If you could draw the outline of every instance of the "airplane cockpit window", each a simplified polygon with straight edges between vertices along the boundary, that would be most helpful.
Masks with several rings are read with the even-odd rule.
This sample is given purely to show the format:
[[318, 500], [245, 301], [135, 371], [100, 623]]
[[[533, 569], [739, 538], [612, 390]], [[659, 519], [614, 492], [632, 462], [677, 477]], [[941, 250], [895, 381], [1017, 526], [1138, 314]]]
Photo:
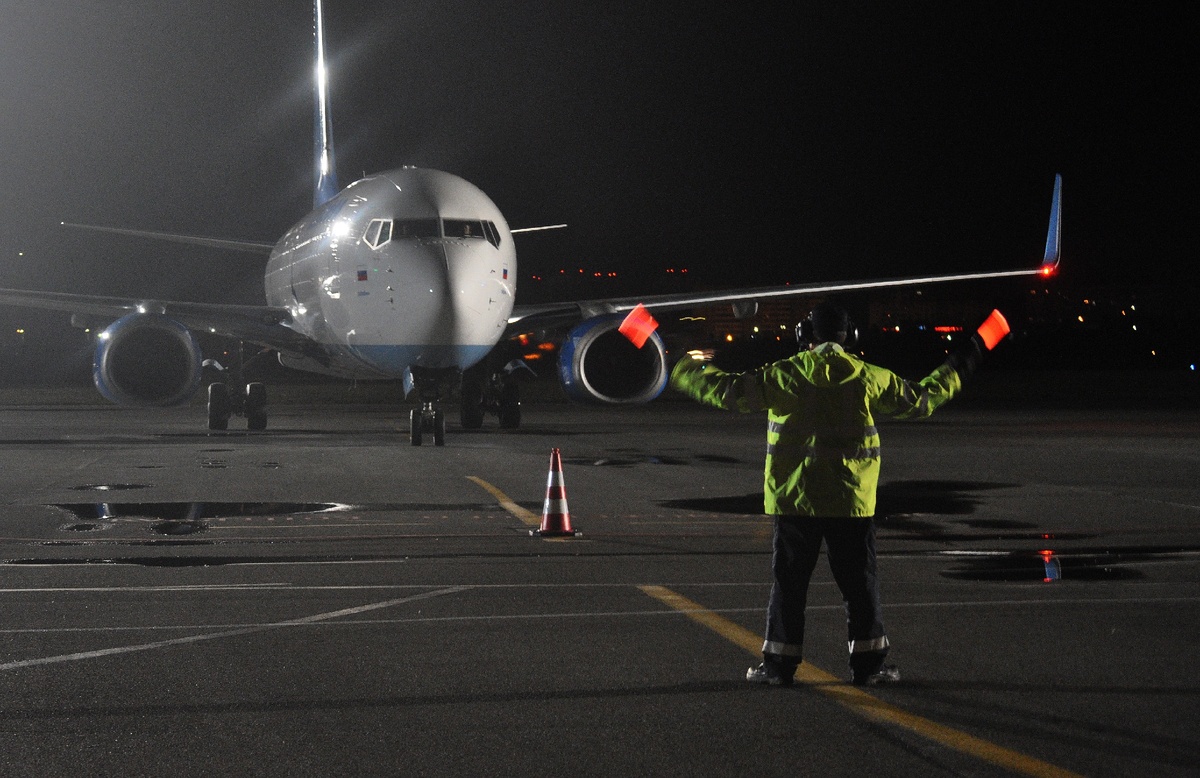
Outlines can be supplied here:
[[498, 230], [493, 222], [484, 220], [483, 225], [487, 238], [492, 245], [498, 248], [500, 245], [501, 240]]
[[474, 238], [481, 239], [485, 238], [481, 221], [477, 220], [453, 219], [444, 219], [443, 224], [446, 238], [459, 239], [469, 239]]
[[499, 247], [499, 234], [494, 224], [489, 221], [458, 219], [443, 219], [443, 226], [446, 238], [455, 239], [485, 239], [494, 246]]
[[471, 239], [486, 240], [494, 246], [499, 247], [501, 240], [499, 230], [493, 222], [484, 220], [450, 219], [441, 220], [431, 218], [398, 220], [386, 219], [374, 219], [369, 222], [363, 236], [363, 241], [375, 250], [393, 240], [408, 239], [435, 239], [443, 237], [454, 240]]
[[392, 237], [393, 223], [391, 219], [374, 219], [369, 223], [363, 239], [369, 245], [374, 249], [381, 247], [390, 241]]
[[411, 238], [437, 238], [441, 237], [438, 220], [430, 217], [430, 219], [416, 219], [396, 220], [392, 237], [396, 239]]

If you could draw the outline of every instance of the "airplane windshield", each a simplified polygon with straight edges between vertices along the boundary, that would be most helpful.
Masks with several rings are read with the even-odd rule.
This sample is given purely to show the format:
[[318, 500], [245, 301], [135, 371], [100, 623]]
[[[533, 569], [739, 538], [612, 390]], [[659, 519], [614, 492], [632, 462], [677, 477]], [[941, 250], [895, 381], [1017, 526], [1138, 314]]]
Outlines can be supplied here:
[[443, 222], [446, 238], [473, 238], [484, 239], [485, 235], [482, 222], [478, 220], [450, 219], [444, 219]]
[[393, 239], [414, 238], [437, 238], [441, 237], [438, 220], [434, 218], [427, 219], [416, 219], [396, 220], [393, 235]]
[[377, 249], [393, 240], [406, 239], [436, 239], [444, 236], [450, 239], [477, 239], [486, 240], [494, 246], [499, 247], [501, 240], [499, 231], [493, 222], [484, 220], [452, 219], [439, 220], [434, 218], [424, 219], [374, 219], [370, 221], [363, 235], [364, 242]]
[[498, 231], [493, 223], [489, 221], [458, 219], [443, 219], [443, 225], [446, 238], [463, 239], [486, 239], [494, 246], [500, 246], [500, 237]]

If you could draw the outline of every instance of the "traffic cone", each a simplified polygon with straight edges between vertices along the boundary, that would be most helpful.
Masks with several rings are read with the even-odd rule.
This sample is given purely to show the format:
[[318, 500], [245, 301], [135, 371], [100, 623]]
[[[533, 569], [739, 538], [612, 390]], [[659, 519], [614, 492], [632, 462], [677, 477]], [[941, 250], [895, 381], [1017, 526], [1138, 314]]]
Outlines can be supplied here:
[[530, 531], [531, 535], [546, 537], [578, 536], [582, 533], [572, 529], [563, 477], [560, 452], [558, 448], [553, 448], [551, 455], [546, 494], [540, 529]]

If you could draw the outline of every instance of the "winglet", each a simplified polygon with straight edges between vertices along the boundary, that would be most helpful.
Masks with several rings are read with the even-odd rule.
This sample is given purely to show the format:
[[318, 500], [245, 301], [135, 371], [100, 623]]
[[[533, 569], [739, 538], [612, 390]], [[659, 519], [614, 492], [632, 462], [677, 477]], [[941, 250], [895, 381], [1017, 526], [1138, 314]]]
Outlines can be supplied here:
[[1061, 193], [1062, 179], [1061, 174], [1057, 174], [1055, 180], [1047, 238], [1041, 272], [1045, 276], [1051, 276], [1057, 269], [1060, 259], [1061, 225], [1060, 219], [1061, 213]]

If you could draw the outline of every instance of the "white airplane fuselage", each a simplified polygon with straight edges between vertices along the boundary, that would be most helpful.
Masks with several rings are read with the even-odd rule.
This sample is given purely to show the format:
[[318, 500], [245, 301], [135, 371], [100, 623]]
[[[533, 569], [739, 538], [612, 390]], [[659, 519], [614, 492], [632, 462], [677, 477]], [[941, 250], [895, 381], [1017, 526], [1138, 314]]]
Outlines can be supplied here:
[[318, 357], [280, 357], [290, 367], [354, 378], [399, 378], [412, 369], [465, 369], [484, 358], [503, 335], [515, 299], [517, 264], [512, 232], [499, 209], [479, 188], [452, 174], [429, 169], [401, 168], [360, 179], [301, 220], [275, 245], [266, 269], [265, 290], [268, 303], [291, 311], [291, 328], [311, 338], [323, 353]]

